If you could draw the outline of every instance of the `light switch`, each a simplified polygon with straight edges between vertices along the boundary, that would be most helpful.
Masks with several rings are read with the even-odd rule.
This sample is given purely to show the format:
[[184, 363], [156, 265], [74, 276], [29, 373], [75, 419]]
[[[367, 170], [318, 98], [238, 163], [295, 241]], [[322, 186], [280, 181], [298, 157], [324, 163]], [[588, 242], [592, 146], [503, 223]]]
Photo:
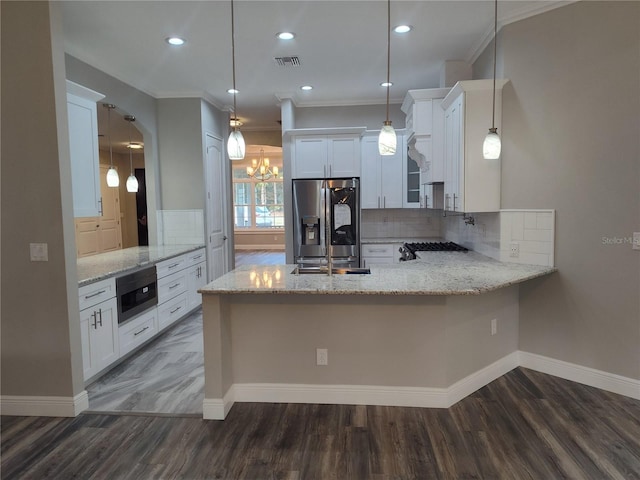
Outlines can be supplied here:
[[633, 234], [633, 238], [632, 249], [636, 250], [640, 250], [640, 232], [634, 232]]
[[48, 261], [48, 243], [30, 243], [30, 257], [31, 261]]

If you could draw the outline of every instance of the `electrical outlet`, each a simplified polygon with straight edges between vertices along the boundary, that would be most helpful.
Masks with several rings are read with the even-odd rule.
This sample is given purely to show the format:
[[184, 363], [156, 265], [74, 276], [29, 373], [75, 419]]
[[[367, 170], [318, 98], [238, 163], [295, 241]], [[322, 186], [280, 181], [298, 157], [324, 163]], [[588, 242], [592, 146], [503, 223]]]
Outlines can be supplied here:
[[328, 365], [328, 349], [324, 349], [318, 348], [316, 350], [316, 364], [319, 366], [324, 366]]
[[510, 245], [510, 252], [509, 256], [513, 258], [518, 258], [519, 256], [519, 243], [515, 242], [512, 242]]
[[44, 261], [44, 262], [48, 261], [48, 243], [30, 243], [30, 260], [35, 262], [36, 261]]
[[492, 336], [497, 334], [497, 319], [495, 318], [491, 320], [491, 334]]

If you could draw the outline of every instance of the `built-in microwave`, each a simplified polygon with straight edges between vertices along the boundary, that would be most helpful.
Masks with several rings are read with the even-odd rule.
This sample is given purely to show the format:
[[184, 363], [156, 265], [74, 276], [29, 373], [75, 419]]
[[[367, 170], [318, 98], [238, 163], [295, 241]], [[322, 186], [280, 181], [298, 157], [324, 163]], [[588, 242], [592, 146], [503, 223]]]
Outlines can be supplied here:
[[118, 323], [121, 324], [150, 308], [157, 305], [157, 285], [156, 266], [147, 268], [131, 273], [116, 278], [116, 291], [118, 306]]

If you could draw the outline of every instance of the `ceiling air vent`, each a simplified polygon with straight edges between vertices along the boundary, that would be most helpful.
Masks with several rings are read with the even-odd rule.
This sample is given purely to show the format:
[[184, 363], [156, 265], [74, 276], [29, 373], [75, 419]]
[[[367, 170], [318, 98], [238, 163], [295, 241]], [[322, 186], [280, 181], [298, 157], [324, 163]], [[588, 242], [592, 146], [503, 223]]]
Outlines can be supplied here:
[[297, 67], [302, 65], [298, 56], [286, 56], [284, 57], [276, 57], [274, 58], [278, 66], [287, 67]]

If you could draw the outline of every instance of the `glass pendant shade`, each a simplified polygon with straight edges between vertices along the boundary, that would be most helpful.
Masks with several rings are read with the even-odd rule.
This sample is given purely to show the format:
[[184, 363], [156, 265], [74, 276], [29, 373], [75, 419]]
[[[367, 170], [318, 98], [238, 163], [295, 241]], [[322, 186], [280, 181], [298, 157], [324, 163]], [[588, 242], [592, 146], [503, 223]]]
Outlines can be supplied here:
[[227, 145], [227, 149], [230, 160], [240, 160], [244, 159], [245, 155], [245, 142], [242, 134], [240, 130], [235, 129], [230, 133]]
[[394, 155], [396, 152], [397, 139], [395, 130], [391, 124], [391, 122], [385, 122], [380, 132], [378, 140], [378, 146], [380, 155]]
[[484, 140], [483, 147], [483, 153], [484, 159], [491, 160], [495, 160], [499, 159], [501, 152], [501, 140], [497, 132], [497, 128], [491, 128], [488, 133]]
[[119, 185], [119, 176], [117, 170], [113, 167], [111, 167], [108, 171], [106, 177], [107, 185], [110, 187], [118, 187]]
[[126, 187], [127, 191], [133, 193], [138, 192], [138, 182], [137, 178], [133, 175], [130, 175], [127, 179], [126, 183]]

